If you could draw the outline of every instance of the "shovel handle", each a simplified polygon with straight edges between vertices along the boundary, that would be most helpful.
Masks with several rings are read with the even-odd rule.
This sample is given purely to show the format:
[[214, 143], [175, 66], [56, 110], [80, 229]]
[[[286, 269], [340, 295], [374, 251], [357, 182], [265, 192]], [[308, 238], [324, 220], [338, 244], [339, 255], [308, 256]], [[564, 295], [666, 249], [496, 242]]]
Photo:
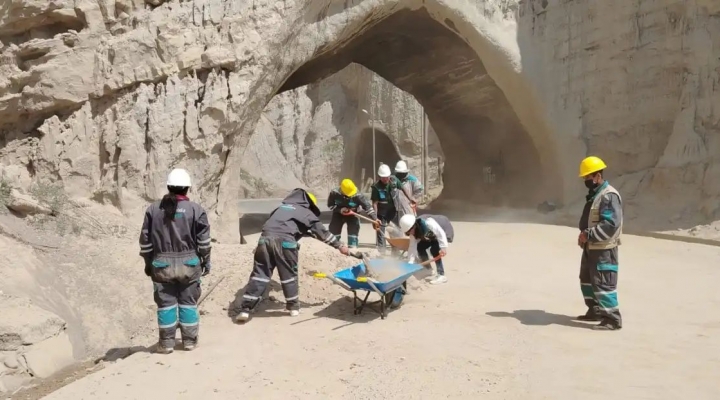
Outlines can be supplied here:
[[373, 220], [370, 218], [355, 212], [351, 210], [351, 211], [344, 215], [352, 215], [357, 216], [357, 217], [366, 221], [374, 224], [375, 222], [375, 220]]
[[432, 259], [425, 261], [419, 264], [420, 265], [424, 267], [428, 266], [431, 263], [439, 260], [443, 257], [439, 255]]

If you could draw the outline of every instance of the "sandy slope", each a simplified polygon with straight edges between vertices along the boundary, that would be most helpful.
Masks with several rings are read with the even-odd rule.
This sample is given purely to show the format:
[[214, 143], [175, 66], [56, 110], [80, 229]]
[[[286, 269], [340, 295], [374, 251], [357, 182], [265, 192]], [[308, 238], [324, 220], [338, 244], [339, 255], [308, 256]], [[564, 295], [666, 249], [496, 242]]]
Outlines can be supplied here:
[[[209, 313], [203, 318], [201, 347], [193, 353], [177, 352], [169, 356], [139, 353], [49, 395], [48, 400], [182, 398], [225, 399], [247, 398], [284, 399], [313, 398], [475, 398], [482, 393], [487, 399], [678, 399], [720, 399], [717, 372], [720, 368], [720, 335], [717, 248], [636, 237], [626, 237], [621, 251], [620, 300], [626, 326], [619, 332], [596, 332], [569, 318], [585, 311], [577, 280], [579, 254], [573, 229], [540, 225], [456, 223], [457, 239], [447, 258], [448, 284], [436, 287], [423, 285], [406, 297], [405, 305], [383, 321], [371, 314], [354, 318], [347, 300], [340, 298], [330, 304], [304, 310], [300, 318], [291, 318], [276, 310], [260, 314], [246, 326], [233, 325], [224, 313]], [[214, 298], [213, 302], [228, 304], [229, 298]], [[221, 297], [229, 296], [229, 288], [217, 294]]]

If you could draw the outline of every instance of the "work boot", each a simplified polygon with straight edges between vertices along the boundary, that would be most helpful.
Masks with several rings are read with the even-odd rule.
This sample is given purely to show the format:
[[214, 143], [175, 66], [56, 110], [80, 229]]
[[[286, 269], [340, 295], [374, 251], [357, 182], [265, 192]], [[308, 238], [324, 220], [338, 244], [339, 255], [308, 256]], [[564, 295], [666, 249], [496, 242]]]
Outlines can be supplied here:
[[163, 347], [162, 345], [158, 345], [156, 352], [159, 354], [171, 354], [174, 350], [174, 348], [172, 347]]
[[615, 321], [606, 319], [603, 319], [601, 323], [592, 327], [593, 330], [602, 331], [610, 331], [619, 330], [623, 327]]
[[188, 340], [183, 340], [183, 347], [185, 351], [190, 351], [194, 350], [197, 346], [197, 339], [194, 340], [190, 339], [186, 339]]
[[437, 277], [429, 282], [434, 285], [439, 284], [445, 283], [447, 282], [447, 278], [443, 275], [437, 275]]
[[239, 323], [243, 323], [248, 321], [250, 318], [250, 313], [247, 311], [242, 311], [236, 316], [235, 321], [235, 322]]
[[579, 321], [588, 321], [592, 322], [601, 321], [602, 319], [599, 315], [591, 310], [589, 310], [586, 314], [578, 316], [576, 319]]
[[300, 310], [294, 309], [292, 310], [290, 310], [290, 315], [291, 317], [295, 317], [300, 315]]

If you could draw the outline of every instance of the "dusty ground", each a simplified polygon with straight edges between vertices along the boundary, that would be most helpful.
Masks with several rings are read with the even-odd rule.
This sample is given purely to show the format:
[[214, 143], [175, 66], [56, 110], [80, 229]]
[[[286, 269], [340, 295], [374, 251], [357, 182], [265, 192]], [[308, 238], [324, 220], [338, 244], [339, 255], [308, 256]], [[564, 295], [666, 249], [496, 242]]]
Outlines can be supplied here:
[[[244, 326], [233, 325], [225, 313], [212, 311], [202, 319], [201, 347], [193, 353], [178, 352], [166, 357], [142, 351], [45, 397], [50, 400], [180, 398], [329, 398], [471, 398], [483, 393], [484, 398], [511, 399], [605, 399], [610, 397], [628, 399], [719, 399], [717, 372], [720, 368], [720, 324], [714, 311], [720, 306], [720, 293], [715, 289], [720, 273], [716, 265], [718, 249], [714, 247], [627, 236], [621, 249], [620, 300], [626, 326], [619, 332], [593, 332], [587, 324], [572, 321], [572, 317], [584, 311], [577, 278], [579, 251], [575, 246], [575, 232], [569, 228], [522, 224], [456, 223], [457, 238], [447, 257], [448, 284], [436, 288], [417, 283], [401, 308], [382, 321], [373, 314], [353, 317], [348, 301], [325, 280], [312, 283], [327, 288], [327, 295], [338, 300], [304, 310], [299, 318], [285, 317], [276, 304]], [[234, 291], [223, 282], [206, 306], [212, 310], [230, 301]], [[310, 287], [306, 277], [300, 295], [307, 296]], [[313, 267], [309, 261], [300, 266], [305, 272]]]

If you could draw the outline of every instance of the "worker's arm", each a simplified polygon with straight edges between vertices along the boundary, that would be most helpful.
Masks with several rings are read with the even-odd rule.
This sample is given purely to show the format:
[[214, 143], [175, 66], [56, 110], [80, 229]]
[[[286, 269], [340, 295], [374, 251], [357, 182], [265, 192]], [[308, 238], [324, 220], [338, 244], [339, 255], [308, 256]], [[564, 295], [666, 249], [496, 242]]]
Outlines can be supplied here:
[[310, 231], [311, 235], [316, 239], [336, 249], [338, 249], [343, 246], [342, 242], [336, 238], [336, 236], [329, 232], [320, 219], [313, 214], [309, 212], [308, 216]]
[[357, 200], [360, 205], [360, 209], [361, 207], [364, 213], [365, 212], [370, 219], [376, 220], [377, 218], [376, 212], [370, 203], [365, 195], [361, 193], [357, 193]]
[[416, 199], [421, 198], [424, 188], [422, 184], [417, 178], [413, 176], [411, 181], [412, 193], [414, 198]]
[[408, 190], [407, 185], [405, 185], [396, 177], [394, 176], [390, 179], [392, 179], [393, 185], [405, 195], [408, 200], [412, 202], [416, 202], [415, 199], [410, 190]]
[[206, 211], [202, 207], [198, 207], [199, 214], [195, 222], [196, 239], [197, 247], [197, 252], [202, 261], [203, 265], [210, 265], [211, 244], [210, 227]]
[[151, 211], [149, 206], [145, 213], [142, 227], [139, 240], [140, 250], [139, 254], [146, 259], [150, 259], [150, 263], [152, 261], [153, 251], [153, 246], [150, 235], [150, 231], [152, 224], [152, 216]]
[[598, 224], [587, 231], [588, 235], [588, 241], [594, 243], [607, 240], [613, 236], [621, 226], [623, 216], [622, 215], [622, 208], [619, 197], [613, 193], [608, 193], [600, 200], [599, 211], [599, 220]]
[[335, 205], [334, 202], [334, 193], [335, 192], [331, 191], [330, 192], [327, 199], [327, 207], [332, 210], [332, 208], [333, 210]]
[[415, 263], [419, 258], [417, 251], [417, 241], [414, 236], [411, 235], [409, 239], [408, 251], [407, 252], [408, 262], [411, 263]]
[[371, 200], [373, 209], [377, 215], [378, 212], [378, 205], [380, 198], [378, 189], [373, 185], [371, 188]]
[[143, 257], [144, 261], [145, 274], [150, 276], [152, 265], [154, 250], [150, 235], [150, 232], [152, 224], [152, 215], [150, 207], [148, 207], [145, 213], [140, 235], [139, 240], [140, 251], [139, 255]]
[[448, 246], [447, 237], [445, 231], [433, 218], [429, 218], [425, 220], [426, 224], [430, 230], [434, 233], [438, 241], [440, 249], [446, 249]]

